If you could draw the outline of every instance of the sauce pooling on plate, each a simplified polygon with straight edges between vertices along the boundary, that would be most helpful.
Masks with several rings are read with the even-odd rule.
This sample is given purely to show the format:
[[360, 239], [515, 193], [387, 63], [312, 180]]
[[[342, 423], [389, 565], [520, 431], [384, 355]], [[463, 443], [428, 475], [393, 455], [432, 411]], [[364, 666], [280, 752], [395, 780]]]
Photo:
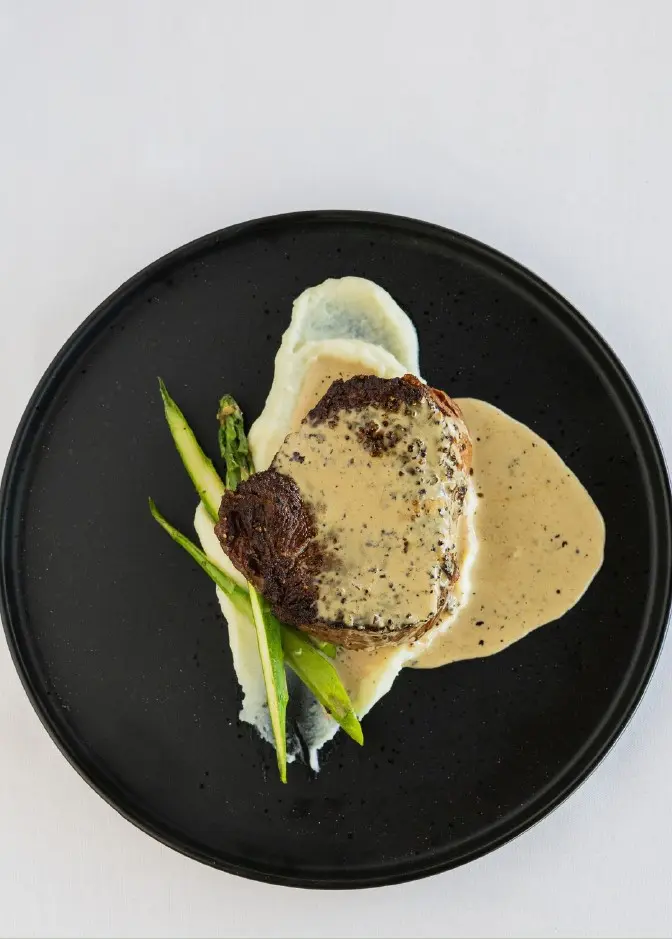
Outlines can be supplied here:
[[476, 536], [476, 550], [464, 578], [460, 608], [435, 635], [416, 643], [416, 666], [425, 668], [496, 653], [536, 628], [562, 616], [580, 599], [602, 564], [606, 529], [600, 512], [584, 487], [552, 448], [532, 430], [486, 402], [470, 399], [457, 399], [473, 441], [473, 492], [475, 500], [471, 522]]
[[[462, 571], [458, 586], [459, 608], [427, 635], [408, 647], [409, 661], [414, 667], [429, 668], [498, 652], [535, 629], [562, 616], [580, 599], [602, 564], [605, 538], [604, 520], [588, 492], [549, 444], [527, 427], [488, 403], [473, 399], [457, 399], [473, 443], [472, 497], [462, 524]], [[328, 386], [339, 365], [330, 358], [312, 364], [312, 377], [316, 387]], [[356, 668], [358, 675], [391, 657], [376, 650], [354, 655], [368, 656]], [[323, 367], [322, 382], [315, 382], [320, 363]]]

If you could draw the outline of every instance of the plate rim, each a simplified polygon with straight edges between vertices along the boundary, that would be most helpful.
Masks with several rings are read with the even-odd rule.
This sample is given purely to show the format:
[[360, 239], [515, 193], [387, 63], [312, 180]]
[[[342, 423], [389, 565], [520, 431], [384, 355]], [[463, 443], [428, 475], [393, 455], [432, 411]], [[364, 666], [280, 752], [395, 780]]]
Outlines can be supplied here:
[[[559, 806], [596, 769], [632, 719], [653, 674], [665, 638], [672, 601], [672, 493], [664, 455], [646, 406], [623, 364], [597, 330], [563, 296], [525, 266], [474, 238], [440, 225], [394, 214], [355, 210], [310, 210], [266, 216], [234, 224], [198, 237], [161, 256], [129, 278], [90, 313], [62, 345], [40, 379], [25, 408], [9, 449], [0, 486], [0, 612], [10, 653], [25, 692], [48, 734], [79, 775], [114, 809], [141, 830], [180, 853], [217, 869], [267, 883], [304, 888], [347, 889], [391, 885], [426, 877], [465, 864], [495, 850], [527, 830]], [[379, 864], [379, 874], [357, 872], [310, 876], [257, 863], [248, 864], [199, 851], [168, 824], [160, 826], [136, 811], [126, 796], [72, 745], [36, 685], [18, 640], [12, 540], [14, 494], [31, 459], [30, 442], [71, 363], [104, 326], [105, 318], [163, 269], [221, 244], [268, 230], [302, 223], [307, 225], [332, 224], [375, 226], [462, 248], [523, 284], [528, 291], [546, 298], [562, 314], [557, 323], [573, 327], [570, 332], [586, 346], [594, 366], [609, 370], [618, 383], [617, 401], [637, 433], [638, 444], [647, 446], [648, 501], [657, 522], [657, 540], [653, 543], [666, 576], [651, 599], [645, 654], [635, 674], [630, 667], [603, 719], [563, 771], [527, 803], [497, 822], [494, 838], [491, 832], [466, 851], [453, 850], [454, 856], [398, 861], [388, 870]]]

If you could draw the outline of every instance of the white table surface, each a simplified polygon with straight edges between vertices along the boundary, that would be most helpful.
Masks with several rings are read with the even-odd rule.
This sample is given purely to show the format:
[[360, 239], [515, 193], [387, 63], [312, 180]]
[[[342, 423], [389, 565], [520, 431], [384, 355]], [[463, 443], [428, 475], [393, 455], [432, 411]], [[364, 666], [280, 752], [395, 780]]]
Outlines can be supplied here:
[[[55, 352], [85, 315], [128, 276], [168, 250], [214, 228], [269, 213], [319, 207], [376, 209], [429, 219], [475, 236], [526, 264], [571, 300], [607, 338], [637, 383], [669, 455], [672, 451], [670, 271], [672, 189], [671, 58], [672, 4], [666, 0], [520, 0], [279, 2], [95, 0], [4, 0], [0, 4], [0, 291], [0, 451], [5, 452], [29, 394]], [[4, 644], [0, 640], [0, 934], [4, 936], [669, 936], [672, 931], [672, 681], [672, 648], [668, 642], [642, 705], [616, 747], [584, 786], [555, 813], [515, 842], [464, 868], [408, 885], [344, 894], [304, 892], [249, 882], [207, 869], [163, 847], [122, 819], [83, 782], [51, 743], [24, 695]]]

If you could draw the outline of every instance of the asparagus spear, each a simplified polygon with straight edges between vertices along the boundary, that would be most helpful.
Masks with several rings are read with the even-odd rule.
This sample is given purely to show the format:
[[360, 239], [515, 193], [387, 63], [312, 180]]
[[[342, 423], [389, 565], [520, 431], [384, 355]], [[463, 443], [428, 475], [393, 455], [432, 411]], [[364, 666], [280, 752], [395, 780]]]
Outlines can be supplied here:
[[159, 377], [159, 383], [166, 419], [179, 454], [200, 498], [209, 514], [216, 523], [219, 509], [224, 490], [224, 486], [213, 464], [203, 451], [180, 409], [170, 396], [163, 381]]
[[225, 463], [226, 471], [226, 488], [235, 490], [239, 482], [246, 480], [254, 471], [254, 467], [252, 457], [244, 428], [243, 415], [239, 406], [233, 397], [226, 394], [220, 401], [217, 417], [219, 424], [219, 443], [221, 456]]
[[[276, 748], [276, 754], [281, 781], [286, 783], [286, 714], [288, 695], [281, 638], [276, 624], [270, 622], [265, 615], [263, 602], [251, 584], [249, 594], [266, 691], [267, 700]], [[166, 418], [177, 449], [200, 498], [213, 521], [217, 521], [224, 486], [212, 463], [203, 451], [180, 409], [170, 396], [163, 381], [159, 380]]]
[[253, 586], [249, 584], [249, 593], [265, 685], [271, 721], [276, 747], [276, 752], [281, 781], [286, 783], [286, 713], [288, 701], [288, 692], [281, 635], [278, 622], [270, 619], [266, 603]]
[[339, 724], [348, 735], [359, 744], [363, 746], [363, 735], [360, 723], [353, 709], [352, 704], [333, 664], [319, 653], [307, 636], [292, 628], [285, 626], [282, 631], [282, 640], [286, 662], [315, 696], [325, 709]]
[[[320, 653], [308, 638], [297, 630], [279, 622], [269, 611], [266, 618], [276, 623], [280, 631], [286, 662], [349, 736], [358, 743], [363, 744], [362, 730], [347, 693], [333, 664]], [[227, 595], [237, 609], [252, 622], [253, 613], [250, 595], [193, 543], [162, 516], [151, 498], [149, 504], [151, 513], [154, 518], [176, 543], [180, 545]]]

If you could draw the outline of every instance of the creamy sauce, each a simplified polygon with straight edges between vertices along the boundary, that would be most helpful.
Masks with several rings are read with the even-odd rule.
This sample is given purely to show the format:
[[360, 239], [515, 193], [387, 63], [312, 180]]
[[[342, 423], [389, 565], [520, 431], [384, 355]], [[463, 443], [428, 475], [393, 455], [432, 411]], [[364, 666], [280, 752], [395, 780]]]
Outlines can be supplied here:
[[[455, 566], [456, 522], [468, 479], [461, 469], [460, 430], [455, 420], [443, 416], [436, 405], [423, 397], [418, 401], [389, 410], [371, 406], [355, 411], [344, 411], [323, 421], [307, 421], [289, 435], [272, 464], [274, 469], [291, 477], [300, 489], [304, 504], [311, 506], [325, 560], [318, 582], [317, 612], [320, 619], [360, 629], [370, 626], [389, 632], [426, 623], [442, 610]], [[331, 360], [324, 363], [321, 386], [331, 384]]]
[[473, 440], [473, 486], [476, 499], [473, 521], [478, 544], [460, 608], [439, 631], [416, 644], [417, 666], [426, 668], [496, 653], [540, 626], [559, 618], [578, 602], [602, 564], [606, 531], [602, 516], [584, 487], [552, 448], [532, 430], [487, 403], [471, 399], [457, 400]]
[[[474, 507], [470, 522], [476, 538], [471, 557], [463, 548], [460, 606], [456, 612], [449, 612], [443, 623], [406, 649], [405, 661], [398, 664], [429, 669], [460, 660], [490, 655], [521, 639], [531, 631], [562, 616], [580, 599], [602, 564], [605, 538], [604, 520], [584, 487], [553, 449], [533, 431], [492, 405], [473, 399], [457, 399], [473, 443], [473, 475], [471, 479]], [[379, 649], [360, 652], [340, 653], [352, 685], [377, 679], [379, 670], [405, 655]], [[354, 500], [347, 517], [362, 524], [372, 515], [369, 505], [381, 509], [377, 489], [393, 483], [371, 476], [371, 489], [364, 482], [371, 473], [369, 466], [358, 465], [356, 474], [363, 498], [356, 499], [356, 486], [344, 488]], [[305, 392], [302, 403], [309, 411], [339, 374], [339, 361], [327, 356], [312, 363], [310, 393]], [[322, 488], [334, 493], [346, 468], [336, 455], [331, 465], [320, 466]], [[379, 610], [390, 596], [381, 590], [375, 595]], [[360, 591], [349, 593], [355, 610], [359, 609]], [[417, 597], [419, 584], [412, 587], [405, 578], [403, 587]], [[360, 553], [367, 545], [356, 524], [352, 527], [360, 533]], [[343, 443], [340, 453], [351, 455]], [[313, 500], [318, 495], [307, 488]]]

